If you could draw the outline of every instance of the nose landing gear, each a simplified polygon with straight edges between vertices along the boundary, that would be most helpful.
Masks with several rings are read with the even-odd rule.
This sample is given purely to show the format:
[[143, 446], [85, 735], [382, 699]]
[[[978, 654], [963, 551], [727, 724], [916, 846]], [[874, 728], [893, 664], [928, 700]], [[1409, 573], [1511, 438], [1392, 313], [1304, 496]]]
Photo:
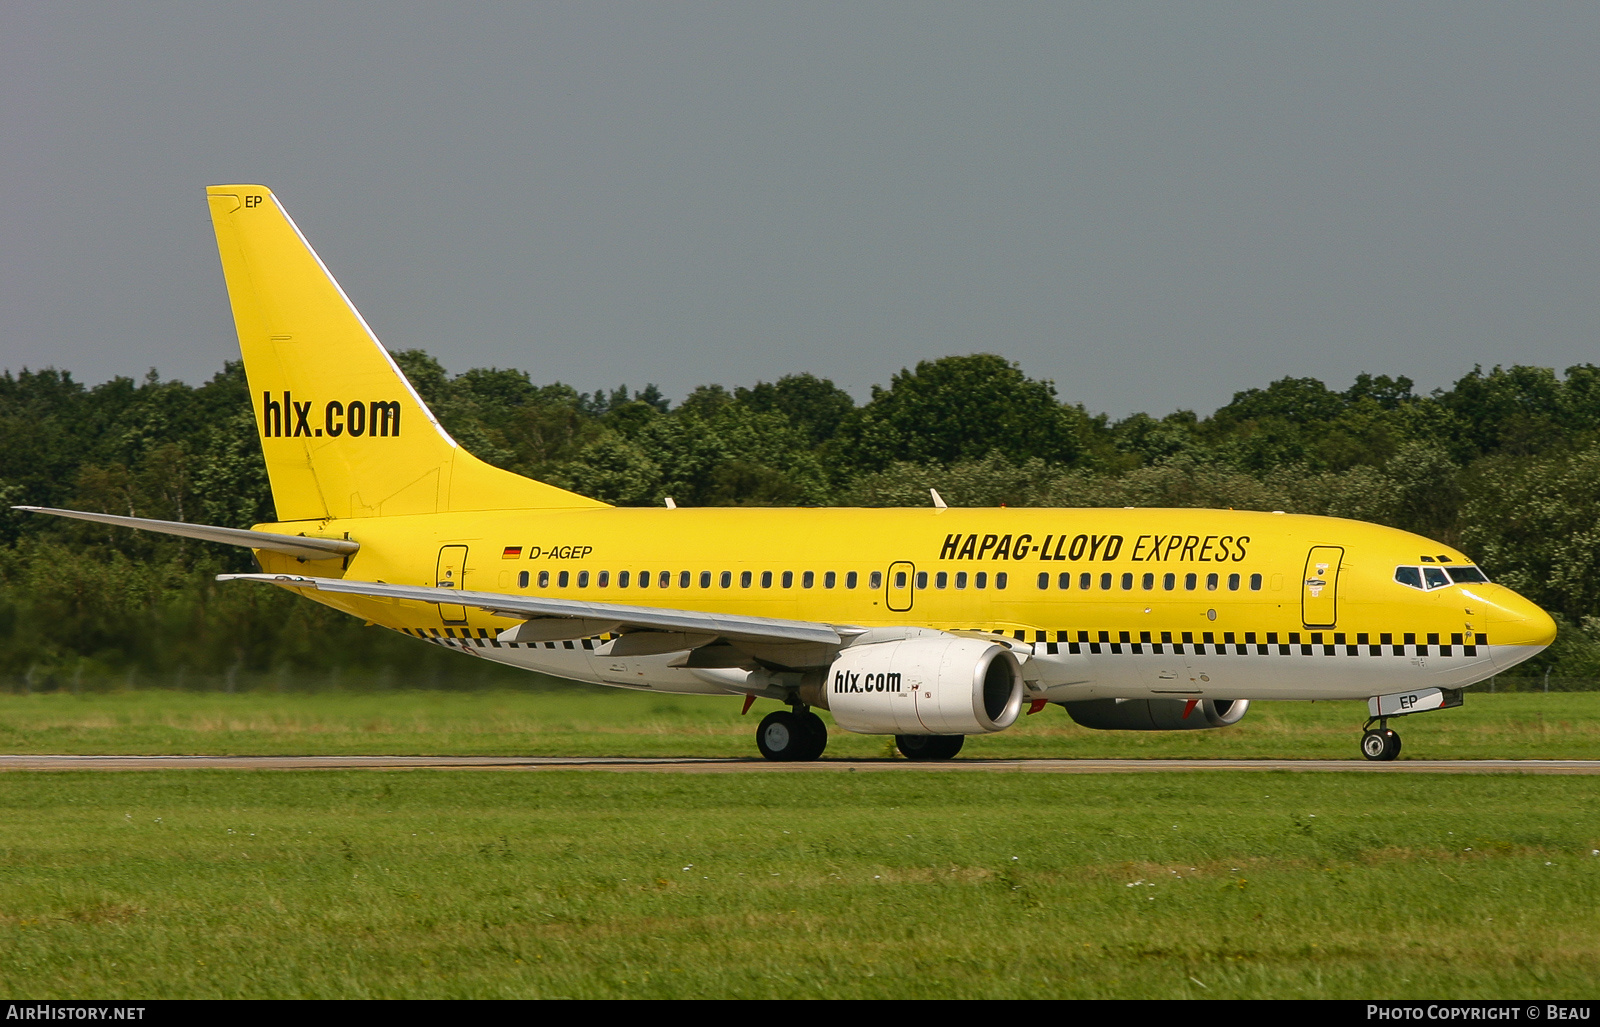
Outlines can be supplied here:
[[1386, 726], [1386, 719], [1380, 728], [1373, 729], [1369, 720], [1364, 731], [1361, 743], [1362, 754], [1366, 759], [1374, 761], [1392, 761], [1397, 757], [1401, 749], [1401, 740], [1399, 734]]
[[1369, 699], [1369, 717], [1364, 727], [1361, 743], [1362, 756], [1371, 761], [1393, 761], [1401, 751], [1400, 735], [1388, 727], [1388, 719], [1432, 710], [1454, 708], [1463, 705], [1463, 689], [1452, 689], [1429, 687], [1410, 692], [1374, 696]]

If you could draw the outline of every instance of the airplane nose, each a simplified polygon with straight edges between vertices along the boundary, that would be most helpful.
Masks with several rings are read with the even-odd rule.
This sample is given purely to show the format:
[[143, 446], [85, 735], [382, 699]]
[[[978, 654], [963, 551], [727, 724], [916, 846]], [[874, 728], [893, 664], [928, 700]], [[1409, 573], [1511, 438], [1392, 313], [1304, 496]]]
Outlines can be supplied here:
[[1489, 608], [1488, 629], [1490, 644], [1496, 647], [1513, 646], [1520, 650], [1518, 662], [1549, 646], [1556, 637], [1557, 627], [1553, 618], [1536, 604], [1508, 589], [1495, 587], [1492, 595], [1485, 597]]

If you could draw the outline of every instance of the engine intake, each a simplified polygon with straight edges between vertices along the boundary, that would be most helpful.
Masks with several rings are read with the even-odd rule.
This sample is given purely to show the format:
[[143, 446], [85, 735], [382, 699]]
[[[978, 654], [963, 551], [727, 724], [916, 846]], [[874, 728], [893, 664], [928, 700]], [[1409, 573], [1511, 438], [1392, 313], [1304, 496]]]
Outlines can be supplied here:
[[1023, 691], [1022, 671], [1016, 656], [1005, 646], [983, 640], [940, 635], [866, 644], [843, 650], [830, 668], [825, 688], [827, 706], [840, 726], [857, 733], [911, 735], [991, 734], [1009, 727], [1019, 716]]
[[1186, 720], [1183, 715], [1187, 700], [1177, 699], [1132, 699], [1119, 702], [1115, 698], [1066, 702], [1062, 704], [1075, 722], [1087, 728], [1106, 730], [1188, 730], [1226, 727], [1238, 722], [1248, 709], [1249, 700], [1206, 699], [1198, 701]]

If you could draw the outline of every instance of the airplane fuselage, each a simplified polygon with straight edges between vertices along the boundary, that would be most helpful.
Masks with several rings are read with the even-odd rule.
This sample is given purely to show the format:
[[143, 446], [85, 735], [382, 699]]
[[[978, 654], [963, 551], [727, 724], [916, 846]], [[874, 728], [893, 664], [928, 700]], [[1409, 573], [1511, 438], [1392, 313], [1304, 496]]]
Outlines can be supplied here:
[[[888, 630], [907, 627], [1004, 636], [1022, 656], [1031, 695], [1057, 701], [1103, 698], [1360, 699], [1410, 688], [1457, 688], [1486, 679], [1537, 652], [1547, 641], [1548, 616], [1507, 588], [1482, 581], [1415, 588], [1397, 580], [1397, 568], [1471, 569], [1471, 561], [1452, 548], [1400, 530], [1349, 520], [1288, 514], [1184, 509], [604, 509], [432, 514], [261, 525], [264, 531], [358, 540], [362, 549], [348, 560], [304, 561], [260, 551], [262, 570], [684, 610], [712, 611]], [[748, 691], [716, 667], [687, 666], [680, 653], [613, 657], [611, 635], [546, 642], [503, 642], [498, 634], [521, 622], [465, 606], [311, 594], [318, 600], [379, 624], [485, 658], [574, 680], [663, 691], [724, 694]]]

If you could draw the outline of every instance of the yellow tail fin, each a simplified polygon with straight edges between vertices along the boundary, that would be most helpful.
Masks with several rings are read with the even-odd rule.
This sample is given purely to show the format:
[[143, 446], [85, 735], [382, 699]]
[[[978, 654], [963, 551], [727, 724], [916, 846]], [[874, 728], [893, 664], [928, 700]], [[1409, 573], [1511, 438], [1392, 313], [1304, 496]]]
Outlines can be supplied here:
[[208, 187], [210, 208], [279, 520], [296, 520], [522, 508], [601, 507], [607, 505], [488, 465], [462, 449], [434, 418], [271, 192], [258, 184]]

